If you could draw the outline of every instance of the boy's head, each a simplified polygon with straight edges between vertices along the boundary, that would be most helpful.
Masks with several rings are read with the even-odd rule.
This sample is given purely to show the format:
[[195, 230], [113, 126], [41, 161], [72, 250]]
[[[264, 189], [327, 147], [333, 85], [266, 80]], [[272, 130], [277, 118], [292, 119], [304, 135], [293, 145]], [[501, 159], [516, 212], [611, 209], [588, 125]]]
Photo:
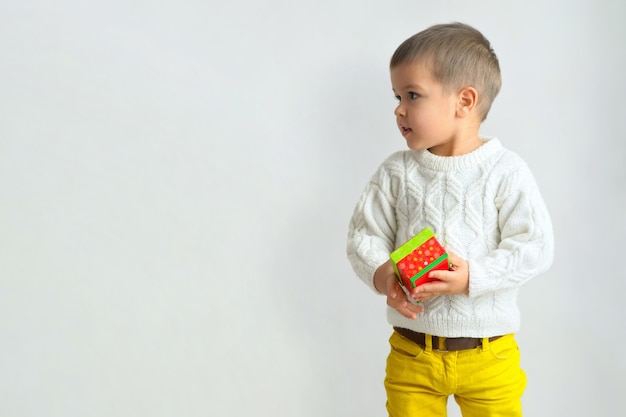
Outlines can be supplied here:
[[468, 25], [460, 23], [435, 25], [405, 40], [396, 50], [391, 59], [390, 68], [393, 69], [399, 65], [423, 62], [430, 67], [433, 78], [441, 84], [446, 92], [451, 93], [468, 86], [473, 87], [478, 93], [477, 109], [482, 121], [486, 118], [492, 103], [501, 88], [501, 77], [498, 59], [489, 42], [480, 32]]

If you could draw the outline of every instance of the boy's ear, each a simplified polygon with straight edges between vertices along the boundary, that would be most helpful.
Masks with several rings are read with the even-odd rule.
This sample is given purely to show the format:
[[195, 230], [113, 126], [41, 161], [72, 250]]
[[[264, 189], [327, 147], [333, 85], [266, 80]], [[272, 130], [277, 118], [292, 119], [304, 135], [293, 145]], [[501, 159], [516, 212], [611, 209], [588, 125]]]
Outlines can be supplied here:
[[478, 94], [476, 89], [470, 86], [468, 86], [463, 88], [458, 92], [457, 97], [457, 116], [461, 118], [467, 117], [476, 108], [478, 99]]

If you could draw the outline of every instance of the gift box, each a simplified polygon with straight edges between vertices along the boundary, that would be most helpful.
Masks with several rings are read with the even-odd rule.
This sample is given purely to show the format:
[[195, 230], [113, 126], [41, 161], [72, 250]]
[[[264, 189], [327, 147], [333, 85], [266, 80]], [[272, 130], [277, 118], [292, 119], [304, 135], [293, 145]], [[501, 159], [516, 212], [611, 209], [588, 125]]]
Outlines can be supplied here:
[[450, 267], [447, 253], [443, 247], [437, 240], [434, 234], [430, 228], [426, 228], [419, 233], [390, 254], [396, 275], [401, 285], [408, 289], [414, 288], [427, 282], [437, 281], [437, 279], [428, 277], [429, 272], [436, 270], [449, 270]]

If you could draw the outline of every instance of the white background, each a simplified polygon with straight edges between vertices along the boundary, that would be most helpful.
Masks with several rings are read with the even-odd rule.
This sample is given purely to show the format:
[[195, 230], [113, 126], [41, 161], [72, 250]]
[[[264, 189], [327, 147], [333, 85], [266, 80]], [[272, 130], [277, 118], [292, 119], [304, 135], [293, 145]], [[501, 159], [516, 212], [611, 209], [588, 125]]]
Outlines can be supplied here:
[[[387, 70], [389, 57], [401, 41], [432, 24], [459, 20], [474, 25], [490, 39], [501, 61], [503, 88], [482, 131], [521, 154], [533, 169], [552, 215], [556, 237], [556, 258], [552, 270], [530, 282], [521, 292], [522, 329], [518, 336], [529, 383], [523, 402], [527, 416], [607, 416], [620, 414], [624, 386], [626, 334], [622, 310], [626, 289], [623, 267], [625, 224], [625, 19], [624, 1], [385, 1], [198, 1], [183, 0], [27, 1], [0, 5], [0, 416], [385, 416], [382, 380], [390, 330], [385, 321], [385, 302], [356, 279], [345, 258], [346, 226], [363, 186], [386, 155], [405, 147], [393, 118], [394, 101]], [[459, 415], [451, 400], [451, 415]]]

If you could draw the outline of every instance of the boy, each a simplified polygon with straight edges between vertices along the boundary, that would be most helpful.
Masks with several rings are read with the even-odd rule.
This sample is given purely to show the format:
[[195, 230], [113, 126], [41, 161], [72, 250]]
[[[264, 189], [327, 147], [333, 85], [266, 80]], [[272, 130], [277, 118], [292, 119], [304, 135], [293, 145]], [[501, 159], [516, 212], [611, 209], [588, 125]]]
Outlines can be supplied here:
[[[454, 395], [464, 417], [521, 416], [521, 398], [527, 381], [520, 365], [519, 351], [513, 335], [519, 329], [520, 319], [516, 301], [518, 290], [526, 281], [548, 269], [553, 259], [553, 238], [551, 220], [530, 170], [520, 157], [504, 148], [499, 140], [480, 137], [478, 130], [501, 86], [499, 63], [488, 41], [480, 32], [465, 24], [455, 23], [433, 26], [409, 38], [398, 47], [390, 62], [391, 85], [398, 102], [395, 112], [398, 127], [410, 150], [397, 152], [384, 161], [365, 188], [350, 223], [347, 249], [348, 257], [356, 274], [375, 291], [387, 296], [387, 320], [393, 327], [384, 383], [387, 394], [387, 409], [390, 416], [446, 416], [448, 395]], [[450, 271], [432, 271], [429, 277], [439, 279], [411, 289], [410, 295], [417, 303], [410, 303], [395, 278], [389, 253], [426, 227], [430, 227], [449, 253]]]

